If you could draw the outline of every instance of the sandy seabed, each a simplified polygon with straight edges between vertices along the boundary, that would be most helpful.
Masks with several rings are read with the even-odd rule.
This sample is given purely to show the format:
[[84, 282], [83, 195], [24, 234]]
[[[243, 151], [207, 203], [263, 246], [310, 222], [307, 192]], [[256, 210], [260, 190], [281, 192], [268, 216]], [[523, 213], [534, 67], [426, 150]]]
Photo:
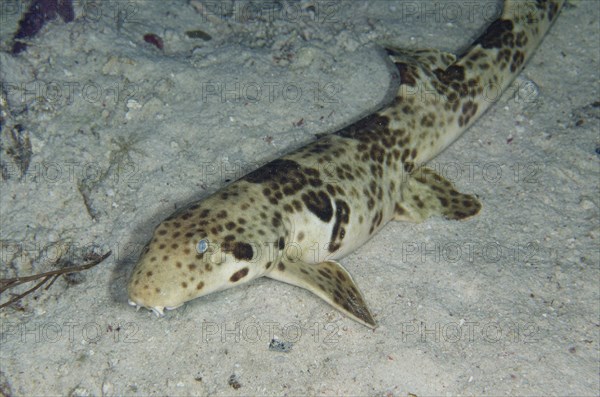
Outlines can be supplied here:
[[[395, 75], [376, 44], [458, 51], [468, 45], [492, 19], [497, 3], [393, 1], [190, 1], [75, 2], [74, 22], [51, 21], [18, 57], [10, 55], [11, 38], [26, 7], [25, 3], [3, 2], [0, 29], [0, 75], [3, 91], [1, 210], [1, 277], [33, 274], [81, 263], [86, 252], [114, 252], [104, 263], [76, 275], [58, 278], [48, 290], [39, 290], [0, 312], [0, 394], [11, 396], [56, 395], [84, 396], [159, 395], [307, 395], [416, 396], [444, 395], [595, 396], [599, 394], [599, 183], [600, 179], [599, 6], [594, 0], [569, 3], [527, 67], [493, 108], [430, 166], [454, 181], [461, 191], [478, 194], [484, 206], [480, 215], [463, 223], [434, 218], [421, 224], [391, 223], [370, 241], [342, 261], [362, 290], [380, 326], [373, 331], [345, 317], [306, 291], [265, 278], [193, 301], [161, 318], [128, 307], [125, 289], [129, 272], [156, 224], [185, 202], [205, 196], [266, 162], [311, 141], [317, 133], [331, 132], [376, 109], [389, 93]], [[163, 50], [143, 40], [148, 33], [163, 39]]]

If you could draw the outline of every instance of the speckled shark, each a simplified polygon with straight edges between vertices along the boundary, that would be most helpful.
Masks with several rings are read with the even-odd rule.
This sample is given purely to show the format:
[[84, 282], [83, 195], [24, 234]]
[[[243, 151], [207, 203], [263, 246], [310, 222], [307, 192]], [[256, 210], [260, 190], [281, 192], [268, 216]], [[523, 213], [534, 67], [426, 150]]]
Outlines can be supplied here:
[[563, 2], [558, 0], [517, 1], [507, 0], [500, 16], [460, 57], [434, 50], [405, 50], [388, 48], [387, 52], [398, 70], [401, 82], [395, 98], [386, 107], [332, 134], [326, 135], [289, 154], [270, 162], [205, 199], [191, 204], [172, 215], [156, 227], [152, 239], [144, 249], [131, 277], [128, 287], [129, 304], [149, 308], [159, 315], [197, 297], [246, 283], [256, 278], [265, 276], [307, 289], [353, 319], [369, 327], [375, 327], [376, 323], [351, 275], [336, 261], [362, 245], [390, 220], [420, 222], [434, 215], [458, 221], [474, 215], [482, 208], [475, 196], [457, 192], [450, 183], [423, 166], [460, 136], [493, 103], [484, 96], [489, 86], [504, 91], [519, 73], [557, 16]]

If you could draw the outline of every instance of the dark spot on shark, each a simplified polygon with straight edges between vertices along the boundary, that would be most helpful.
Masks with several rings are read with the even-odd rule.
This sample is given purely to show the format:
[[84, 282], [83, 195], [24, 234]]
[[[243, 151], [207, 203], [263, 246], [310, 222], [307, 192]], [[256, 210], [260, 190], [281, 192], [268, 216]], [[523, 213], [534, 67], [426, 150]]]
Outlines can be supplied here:
[[503, 45], [503, 36], [508, 33], [511, 33], [514, 27], [513, 22], [509, 20], [497, 19], [489, 26], [486, 30], [473, 44], [473, 46], [478, 45], [478, 44], [487, 49], [496, 48], [501, 48]]
[[339, 249], [341, 240], [345, 237], [345, 229], [342, 227], [347, 224], [348, 224], [349, 220], [350, 212], [350, 208], [346, 202], [342, 200], [336, 200], [335, 203], [336, 207], [335, 220], [328, 249], [330, 252], [334, 252]]
[[321, 191], [317, 192], [311, 190], [310, 192], [302, 194], [302, 199], [304, 203], [310, 211], [318, 217], [321, 221], [325, 222], [329, 222], [333, 215], [333, 210], [330, 198], [325, 192]]
[[401, 84], [404, 84], [412, 87], [416, 86], [417, 80], [415, 76], [415, 72], [414, 68], [402, 62], [396, 62], [395, 65], [399, 72], [400, 76], [400, 80]]
[[249, 243], [239, 242], [235, 242], [227, 241], [222, 244], [222, 248], [223, 252], [231, 252], [237, 260], [246, 260], [248, 261], [252, 259], [254, 252], [252, 247]]
[[238, 281], [247, 275], [249, 271], [248, 267], [245, 267], [240, 270], [236, 272], [230, 277], [230, 281], [232, 282], [236, 282]]

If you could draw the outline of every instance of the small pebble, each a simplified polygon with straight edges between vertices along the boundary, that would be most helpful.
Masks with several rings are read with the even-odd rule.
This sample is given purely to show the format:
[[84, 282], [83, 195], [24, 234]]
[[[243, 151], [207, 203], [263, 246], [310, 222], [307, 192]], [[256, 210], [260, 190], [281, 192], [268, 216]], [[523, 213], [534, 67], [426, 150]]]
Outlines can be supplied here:
[[237, 389], [241, 388], [241, 385], [235, 374], [232, 374], [229, 378], [228, 383], [232, 388], [237, 390]]
[[286, 342], [275, 339], [272, 339], [269, 345], [269, 350], [273, 351], [282, 352], [286, 352], [286, 353], [291, 351], [293, 344], [292, 342]]
[[162, 38], [161, 38], [157, 35], [152, 33], [148, 33], [143, 36], [144, 41], [153, 45], [158, 48], [162, 50], [164, 46]]
[[186, 36], [190, 38], [197, 39], [201, 39], [205, 41], [209, 41], [213, 38], [207, 33], [201, 30], [191, 30], [185, 32]]

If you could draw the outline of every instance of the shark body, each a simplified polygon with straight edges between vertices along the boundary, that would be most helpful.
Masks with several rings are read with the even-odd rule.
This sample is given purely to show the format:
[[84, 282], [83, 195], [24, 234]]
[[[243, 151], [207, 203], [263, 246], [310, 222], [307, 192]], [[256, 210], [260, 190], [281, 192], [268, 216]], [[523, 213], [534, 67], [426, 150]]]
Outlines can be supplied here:
[[512, 1], [505, 1], [503, 12], [465, 52], [458, 56], [430, 49], [420, 50], [386, 49], [398, 70], [401, 82], [396, 95], [388, 106], [332, 134], [327, 135], [252, 172], [207, 198], [184, 207], [158, 225], [151, 240], [143, 251], [128, 284], [129, 304], [149, 308], [159, 315], [197, 297], [245, 283], [259, 277], [265, 276], [307, 289], [353, 319], [369, 327], [377, 324], [352, 276], [336, 261], [361, 246], [390, 220], [420, 222], [431, 216], [460, 220], [477, 214], [482, 206], [475, 196], [458, 192], [451, 183], [423, 165], [443, 150], [465, 131], [493, 102], [489, 100], [489, 88], [502, 93], [520, 72], [557, 16], [563, 0]]

